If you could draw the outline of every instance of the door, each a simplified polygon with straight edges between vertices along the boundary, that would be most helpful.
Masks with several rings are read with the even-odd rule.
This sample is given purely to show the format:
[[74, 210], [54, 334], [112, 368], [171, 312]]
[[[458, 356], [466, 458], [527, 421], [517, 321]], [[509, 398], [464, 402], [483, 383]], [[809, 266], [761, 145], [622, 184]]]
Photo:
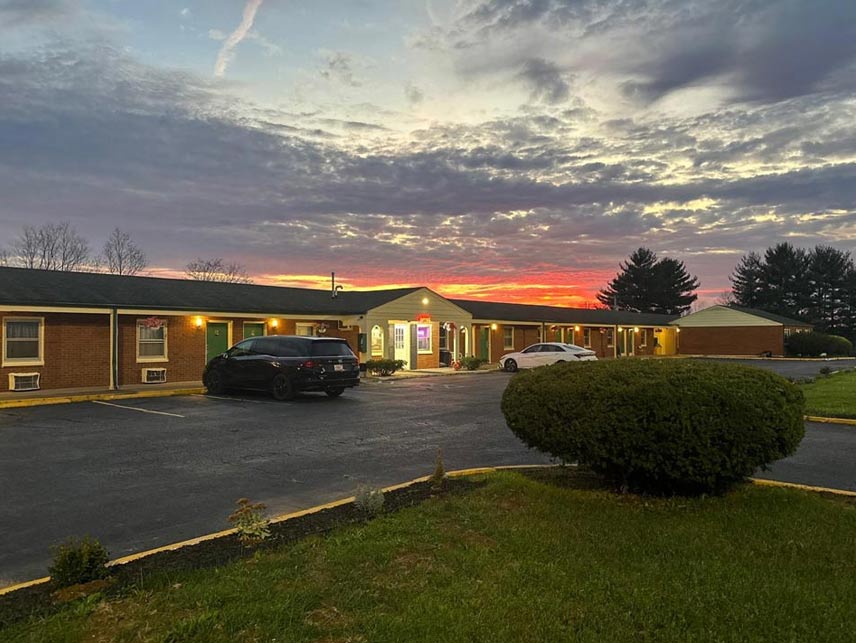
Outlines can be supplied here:
[[484, 327], [480, 329], [479, 346], [479, 357], [485, 360], [489, 360], [490, 356], [489, 355], [490, 329], [489, 327]]
[[209, 361], [214, 357], [225, 352], [229, 347], [229, 332], [228, 323], [224, 322], [208, 322], [206, 332], [206, 360]]
[[409, 324], [395, 324], [393, 330], [394, 359], [398, 360], [402, 360], [407, 363], [405, 367], [407, 370], [414, 367], [410, 364], [409, 335]]
[[244, 339], [263, 336], [265, 335], [265, 322], [245, 322], [243, 326], [243, 335]]

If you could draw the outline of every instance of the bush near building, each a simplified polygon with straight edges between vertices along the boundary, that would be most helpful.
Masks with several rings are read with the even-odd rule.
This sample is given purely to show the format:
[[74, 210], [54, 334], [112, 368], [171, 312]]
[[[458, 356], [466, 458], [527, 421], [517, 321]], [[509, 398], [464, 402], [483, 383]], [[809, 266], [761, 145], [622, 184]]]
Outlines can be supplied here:
[[558, 364], [517, 374], [510, 382], [502, 397], [502, 410], [510, 429], [528, 445], [568, 462], [579, 461], [621, 488], [648, 492], [692, 494], [723, 491], [762, 467], [793, 453], [804, 435], [803, 414], [804, 401], [801, 389], [776, 374], [743, 365], [681, 361], [641, 360]]
[[802, 333], [794, 333], [785, 339], [785, 348], [787, 355], [792, 356], [810, 357], [829, 356], [848, 356], [853, 354], [853, 343], [844, 337], [817, 332], [804, 332]]

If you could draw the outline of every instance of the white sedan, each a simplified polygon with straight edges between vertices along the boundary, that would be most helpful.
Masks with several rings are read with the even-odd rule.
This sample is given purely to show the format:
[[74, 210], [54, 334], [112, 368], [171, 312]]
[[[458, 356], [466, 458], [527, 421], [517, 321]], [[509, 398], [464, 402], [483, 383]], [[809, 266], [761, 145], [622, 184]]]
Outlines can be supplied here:
[[556, 343], [540, 343], [532, 345], [519, 352], [510, 353], [503, 356], [499, 359], [500, 368], [509, 372], [514, 372], [522, 368], [531, 368], [561, 362], [569, 362], [597, 360], [596, 352], [576, 345], [554, 342]]

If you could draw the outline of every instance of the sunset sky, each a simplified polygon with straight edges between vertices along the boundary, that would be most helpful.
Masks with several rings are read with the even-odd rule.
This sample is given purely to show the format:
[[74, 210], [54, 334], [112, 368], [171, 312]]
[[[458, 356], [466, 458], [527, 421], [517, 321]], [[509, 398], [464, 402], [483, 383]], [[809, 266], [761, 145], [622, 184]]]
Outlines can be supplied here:
[[801, 246], [825, 243], [847, 250], [856, 249], [856, 3], [851, 0], [277, 0], [0, 0], [0, 245], [9, 247], [24, 225], [67, 220], [97, 248], [117, 224], [149, 254], [151, 275], [179, 275], [190, 258], [217, 256], [244, 264], [257, 282], [325, 287], [332, 270], [346, 287], [426, 285], [448, 296], [583, 306], [613, 276], [620, 261], [641, 244], [683, 261], [702, 280], [701, 300], [710, 303], [729, 286], [728, 276], [741, 254], [785, 240]]

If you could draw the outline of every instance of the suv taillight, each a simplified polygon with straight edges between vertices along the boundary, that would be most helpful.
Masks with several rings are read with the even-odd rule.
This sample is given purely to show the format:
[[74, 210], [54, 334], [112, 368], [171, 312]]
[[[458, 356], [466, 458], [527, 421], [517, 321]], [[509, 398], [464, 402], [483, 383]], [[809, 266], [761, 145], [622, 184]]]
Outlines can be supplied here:
[[310, 369], [314, 368], [316, 364], [313, 360], [308, 360], [304, 362], [299, 365], [304, 368]]

